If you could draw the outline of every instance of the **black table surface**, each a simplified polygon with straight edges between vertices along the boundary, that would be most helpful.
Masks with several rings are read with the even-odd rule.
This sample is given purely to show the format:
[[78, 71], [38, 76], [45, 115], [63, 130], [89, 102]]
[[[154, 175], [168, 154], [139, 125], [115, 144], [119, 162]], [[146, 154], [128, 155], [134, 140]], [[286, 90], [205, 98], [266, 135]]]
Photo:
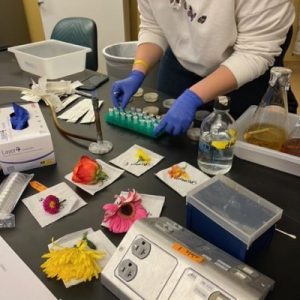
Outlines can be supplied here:
[[[68, 184], [89, 204], [75, 212], [43, 228], [42, 229], [23, 203], [19, 203], [15, 209], [16, 225], [15, 229], [1, 229], [0, 234], [15, 251], [57, 298], [65, 300], [88, 299], [116, 299], [114, 295], [100, 284], [100, 280], [94, 280], [66, 289], [61, 281], [46, 278], [40, 267], [43, 260], [40, 256], [47, 252], [47, 246], [52, 237], [57, 238], [69, 233], [86, 228], [91, 227], [95, 230], [101, 229], [117, 247], [124, 235], [113, 234], [100, 225], [103, 218], [103, 204], [113, 201], [113, 197], [121, 191], [134, 188], [141, 193], [164, 195], [166, 199], [162, 212], [162, 216], [166, 216], [185, 226], [185, 198], [180, 196], [156, 177], [155, 173], [173, 164], [185, 161], [196, 167], [197, 163], [197, 143], [191, 141], [184, 136], [174, 137], [165, 135], [157, 139], [151, 139], [120, 128], [111, 126], [102, 121], [102, 126], [104, 138], [111, 141], [114, 146], [112, 151], [99, 157], [88, 152], [87, 147], [89, 143], [81, 140], [73, 140], [66, 138], [58, 132], [51, 119], [49, 110], [41, 102], [41, 108], [52, 136], [57, 164], [28, 171], [25, 173], [34, 173], [34, 179], [49, 187], [65, 180], [64, 176], [71, 171], [76, 161], [84, 154], [94, 158], [100, 158], [106, 162], [122, 153], [134, 144], [147, 148], [165, 157], [162, 161], [149, 171], [139, 177], [126, 172], [114, 183], [92, 196], [68, 182]], [[300, 178], [295, 176], [239, 159], [234, 157], [233, 166], [227, 176], [242, 185], [280, 207], [284, 210], [282, 218], [278, 224], [278, 228], [297, 235], [296, 241], [276, 231], [269, 247], [246, 262], [248, 264], [276, 281], [275, 288], [266, 299], [300, 299], [299, 273], [300, 269], [300, 198]], [[7, 52], [0, 52], [0, 86], [15, 86], [28, 87], [32, 79], [36, 80], [37, 76], [21, 71], [14, 56]], [[95, 125], [71, 124], [62, 121], [61, 125], [68, 130], [91, 137], [96, 136]], [[97, 96], [105, 101], [101, 111], [102, 115], [111, 106], [110, 97], [110, 87], [114, 80], [112, 79], [97, 90]], [[0, 105], [20, 100], [20, 93], [0, 91]], [[72, 80], [82, 80], [94, 73], [88, 70], [66, 78]], [[28, 187], [23, 194], [22, 198], [32, 195], [36, 192]], [[143, 107], [147, 104], [142, 100], [135, 100], [130, 104]], [[168, 98], [164, 95], [160, 94], [158, 99], [163, 100]]]

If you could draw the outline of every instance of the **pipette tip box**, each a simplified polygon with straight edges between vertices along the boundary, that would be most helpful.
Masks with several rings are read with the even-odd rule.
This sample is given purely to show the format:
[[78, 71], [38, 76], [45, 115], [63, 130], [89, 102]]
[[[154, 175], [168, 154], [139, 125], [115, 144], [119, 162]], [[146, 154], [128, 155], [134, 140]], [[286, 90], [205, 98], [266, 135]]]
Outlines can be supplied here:
[[273, 204], [223, 175], [218, 175], [198, 186], [187, 195], [186, 202], [186, 222], [187, 228], [227, 252], [241, 260], [245, 260], [254, 255], [269, 244], [272, 239], [273, 233], [275, 229], [275, 223], [282, 217], [282, 209]]

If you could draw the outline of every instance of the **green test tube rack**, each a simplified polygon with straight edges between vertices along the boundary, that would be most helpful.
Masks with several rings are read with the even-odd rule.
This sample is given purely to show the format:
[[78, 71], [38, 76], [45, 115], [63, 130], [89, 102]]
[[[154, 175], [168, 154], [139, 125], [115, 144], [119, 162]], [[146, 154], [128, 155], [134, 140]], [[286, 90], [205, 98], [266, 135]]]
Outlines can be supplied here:
[[130, 111], [117, 108], [109, 108], [109, 111], [105, 115], [105, 121], [109, 124], [118, 126], [138, 133], [152, 138], [156, 138], [153, 132], [155, 127], [157, 126], [160, 120], [160, 116], [155, 116], [142, 112], [142, 109], [138, 108], [131, 107]]

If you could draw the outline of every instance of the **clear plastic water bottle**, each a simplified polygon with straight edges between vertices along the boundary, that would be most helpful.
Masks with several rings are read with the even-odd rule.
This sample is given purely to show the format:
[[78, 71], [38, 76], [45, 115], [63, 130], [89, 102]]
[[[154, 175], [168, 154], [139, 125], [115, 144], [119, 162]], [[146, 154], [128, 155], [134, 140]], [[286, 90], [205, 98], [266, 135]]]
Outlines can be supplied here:
[[201, 125], [198, 152], [198, 159], [197, 159], [199, 168], [204, 172], [211, 175], [221, 174], [225, 174], [231, 169], [233, 157], [233, 149], [236, 139], [237, 134], [235, 121], [229, 113], [230, 103], [230, 99], [224, 95], [215, 100], [214, 111], [204, 119]]

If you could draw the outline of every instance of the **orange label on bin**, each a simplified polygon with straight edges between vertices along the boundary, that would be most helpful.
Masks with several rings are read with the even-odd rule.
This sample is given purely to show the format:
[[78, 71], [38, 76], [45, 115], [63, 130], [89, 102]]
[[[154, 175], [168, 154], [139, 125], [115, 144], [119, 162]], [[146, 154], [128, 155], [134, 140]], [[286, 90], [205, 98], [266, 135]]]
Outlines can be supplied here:
[[181, 254], [186, 257], [195, 262], [200, 263], [204, 261], [204, 258], [201, 256], [194, 253], [187, 248], [177, 243], [173, 243], [172, 245], [172, 249], [173, 249]]
[[30, 181], [30, 183], [29, 183], [32, 188], [39, 192], [41, 192], [47, 189], [47, 187], [37, 181]]

